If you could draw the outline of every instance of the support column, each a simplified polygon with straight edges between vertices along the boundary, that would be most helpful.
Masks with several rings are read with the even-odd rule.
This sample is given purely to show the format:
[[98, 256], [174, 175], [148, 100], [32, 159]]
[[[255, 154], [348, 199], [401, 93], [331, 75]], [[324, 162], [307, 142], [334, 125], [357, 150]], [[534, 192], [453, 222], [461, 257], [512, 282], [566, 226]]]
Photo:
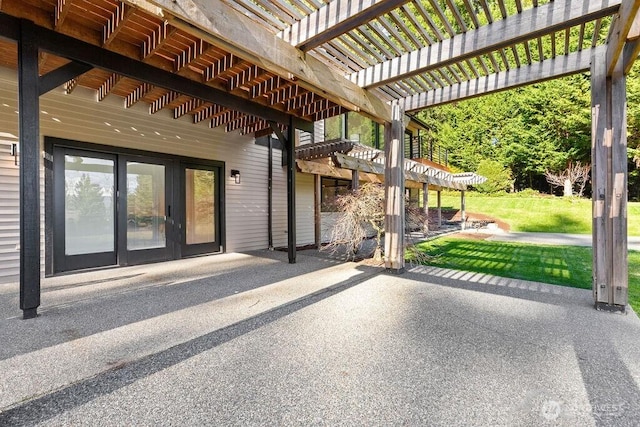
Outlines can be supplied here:
[[359, 171], [355, 169], [353, 170], [352, 171], [352, 175], [351, 186], [353, 191], [357, 191], [359, 188]]
[[464, 230], [466, 229], [466, 195], [464, 190], [462, 190], [461, 193], [461, 229]]
[[38, 49], [37, 41], [30, 35], [34, 33], [31, 23], [23, 20], [21, 24], [21, 36], [18, 44], [19, 136], [20, 156], [19, 160], [20, 204], [20, 308], [23, 312], [23, 319], [36, 318], [40, 300], [40, 160], [39, 115], [39, 94]]
[[622, 62], [617, 66], [613, 76], [606, 76], [606, 54], [593, 56], [591, 69], [592, 107], [592, 174], [593, 192], [592, 201], [593, 223], [593, 290], [596, 307], [609, 310], [624, 311], [628, 300], [627, 220], [626, 97], [626, 89], [625, 78], [622, 72]]
[[437, 202], [438, 222], [438, 228], [439, 230], [442, 226], [442, 213], [441, 194], [441, 190], [438, 190], [437, 193]]
[[295, 154], [295, 131], [293, 119], [290, 118], [287, 133], [286, 143], [287, 155], [287, 215], [288, 219], [287, 223], [288, 237], [288, 259], [290, 264], [296, 263], [296, 210], [295, 187], [295, 175], [296, 171]]
[[322, 244], [322, 231], [321, 202], [321, 175], [314, 175], [314, 223], [315, 245], [317, 249], [320, 249]]
[[398, 273], [404, 272], [404, 231], [405, 227], [404, 190], [405, 183], [404, 170], [404, 126], [403, 119], [404, 113], [398, 103], [393, 103], [392, 108], [392, 123], [385, 123], [385, 199], [386, 203], [385, 220], [385, 269]]
[[428, 220], [429, 218], [429, 210], [428, 206], [429, 200], [429, 184], [427, 183], [423, 183], [423, 195], [422, 199], [423, 205], [423, 211], [425, 218], [425, 222], [423, 227], [425, 235], [429, 230]]
[[627, 220], [628, 186], [627, 127], [626, 78], [623, 73], [623, 61], [619, 61], [611, 80], [611, 147], [611, 167], [609, 183], [610, 195], [608, 208], [611, 225], [612, 255], [611, 278], [611, 291], [613, 295], [612, 303], [616, 307], [624, 311], [628, 302], [628, 243]]

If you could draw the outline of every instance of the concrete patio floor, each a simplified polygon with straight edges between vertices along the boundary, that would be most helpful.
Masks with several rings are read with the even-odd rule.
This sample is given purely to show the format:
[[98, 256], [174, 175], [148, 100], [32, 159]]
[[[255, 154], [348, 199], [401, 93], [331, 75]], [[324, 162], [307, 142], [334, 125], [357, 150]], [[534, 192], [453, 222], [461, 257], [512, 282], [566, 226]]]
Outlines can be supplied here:
[[97, 271], [45, 279], [40, 318], [21, 321], [15, 285], [0, 285], [0, 425], [390, 425], [568, 425], [637, 425], [640, 418], [640, 321], [634, 312], [624, 315], [594, 311], [590, 291], [420, 266], [402, 275], [391, 275], [361, 263], [339, 263], [311, 251], [299, 252], [297, 265], [286, 264], [286, 253], [262, 251], [245, 254], [228, 254], [149, 265]]

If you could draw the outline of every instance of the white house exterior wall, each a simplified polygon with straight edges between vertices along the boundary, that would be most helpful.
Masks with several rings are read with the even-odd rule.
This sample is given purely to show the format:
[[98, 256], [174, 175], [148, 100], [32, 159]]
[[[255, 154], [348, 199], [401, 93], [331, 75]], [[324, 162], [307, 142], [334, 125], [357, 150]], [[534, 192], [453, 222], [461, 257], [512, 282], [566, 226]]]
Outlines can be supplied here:
[[[268, 148], [255, 144], [254, 137], [208, 128], [208, 121], [194, 125], [190, 115], [175, 120], [168, 109], [150, 115], [146, 104], [140, 103], [128, 109], [123, 108], [123, 98], [111, 95], [101, 102], [97, 102], [95, 92], [80, 87], [68, 96], [59, 87], [40, 98], [40, 132], [42, 149], [45, 135], [78, 141], [226, 162], [222, 177], [225, 181], [226, 209], [226, 252], [262, 249], [268, 246], [267, 192]], [[19, 259], [16, 247], [19, 240], [19, 198], [18, 169], [9, 153], [10, 141], [16, 142], [18, 134], [17, 76], [15, 70], [0, 68], [0, 282], [17, 281], [19, 272]], [[286, 172], [280, 162], [280, 151], [274, 150], [273, 174], [274, 182], [274, 245], [286, 245]], [[297, 244], [313, 243], [313, 203], [299, 202], [297, 206]], [[296, 192], [300, 200], [313, 199], [313, 181], [309, 184], [303, 174], [298, 174], [298, 187]], [[229, 176], [229, 169], [241, 170], [241, 184], [235, 184]], [[41, 206], [44, 206], [44, 185], [41, 185]], [[44, 214], [41, 227], [44, 235]], [[42, 237], [42, 247], [44, 252], [44, 237]]]

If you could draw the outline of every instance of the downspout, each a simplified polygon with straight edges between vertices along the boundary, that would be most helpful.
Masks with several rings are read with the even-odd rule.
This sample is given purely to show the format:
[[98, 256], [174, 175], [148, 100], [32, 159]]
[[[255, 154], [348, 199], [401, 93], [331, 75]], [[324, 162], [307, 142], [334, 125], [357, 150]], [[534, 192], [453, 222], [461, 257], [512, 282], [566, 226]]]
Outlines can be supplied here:
[[273, 176], [273, 168], [272, 137], [270, 134], [268, 137], [268, 248], [270, 251], [274, 251], [273, 242], [273, 220], [272, 216], [273, 198], [272, 184]]

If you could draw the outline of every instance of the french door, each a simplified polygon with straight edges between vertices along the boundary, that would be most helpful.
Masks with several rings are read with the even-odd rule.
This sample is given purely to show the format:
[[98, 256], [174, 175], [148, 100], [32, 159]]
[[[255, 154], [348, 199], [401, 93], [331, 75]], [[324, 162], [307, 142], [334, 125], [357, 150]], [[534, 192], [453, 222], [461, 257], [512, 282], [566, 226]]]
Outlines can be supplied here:
[[53, 272], [57, 272], [113, 265], [128, 265], [166, 260], [221, 251], [221, 216], [220, 201], [223, 190], [220, 178], [221, 164], [214, 162], [182, 161], [178, 158], [165, 158], [114, 153], [104, 153], [63, 146], [53, 146]]
[[206, 253], [216, 252], [220, 251], [220, 209], [219, 196], [220, 190], [219, 167], [192, 163], [181, 163], [181, 194], [176, 196], [181, 198], [180, 203], [182, 207], [178, 223], [181, 244], [180, 248], [182, 256], [189, 256]]
[[53, 246], [54, 268], [55, 272], [117, 264], [117, 245], [116, 238], [117, 220], [116, 216], [117, 206], [117, 156], [107, 154], [91, 153], [73, 149], [56, 148], [54, 155], [54, 242]]
[[173, 239], [172, 198], [173, 168], [171, 162], [167, 160], [119, 156], [119, 172], [118, 176], [120, 205], [118, 223], [118, 231], [119, 265], [125, 265], [173, 259]]

